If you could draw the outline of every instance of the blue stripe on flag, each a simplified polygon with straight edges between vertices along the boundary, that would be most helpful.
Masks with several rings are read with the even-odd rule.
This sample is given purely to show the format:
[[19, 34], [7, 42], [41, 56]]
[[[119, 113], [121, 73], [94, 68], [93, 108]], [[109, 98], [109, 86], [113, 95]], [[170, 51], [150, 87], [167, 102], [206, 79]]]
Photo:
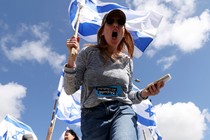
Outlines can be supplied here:
[[121, 8], [124, 9], [129, 9], [126, 7], [122, 6], [115, 3], [106, 3], [104, 2], [105, 5], [101, 6], [100, 4], [100, 6], [95, 4], [92, 0], [87, 0], [85, 3], [85, 5], [91, 8], [91, 9], [95, 9], [93, 10], [99, 12], [97, 13], [102, 13], [107, 12], [113, 9]]
[[[76, 100], [73, 95], [72, 97], [75, 103], [76, 104], [80, 106], [80, 101]], [[81, 89], [80, 88], [80, 90], [81, 90]]]
[[78, 28], [79, 33], [83, 36], [89, 36], [97, 33], [100, 26], [96, 24], [84, 22], [85, 23], [80, 23], [79, 26], [79, 30]]
[[157, 136], [157, 140], [162, 140], [162, 137], [156, 132], [155, 132]]
[[120, 8], [125, 9], [129, 9], [127, 8], [119, 5], [111, 4], [107, 4], [109, 5], [100, 6], [96, 6], [97, 8], [98, 13], [101, 13], [108, 12], [113, 9], [119, 9]]
[[24, 129], [30, 132], [33, 132], [32, 129], [27, 126], [26, 125], [16, 121], [12, 119], [7, 116], [6, 115], [5, 120], [17, 127], [20, 128]]
[[152, 120], [147, 119], [138, 114], [137, 113], [138, 121], [139, 123], [145, 126], [156, 126], [156, 122]]
[[76, 0], [73, 2], [72, 3], [70, 6], [71, 12], [69, 12], [70, 14], [70, 20], [71, 22], [75, 19], [78, 8], [77, 5], [77, 1]]
[[4, 140], [8, 139], [7, 138], [8, 129], [3, 136], [1, 140], [3, 140], [4, 137]]
[[145, 36], [139, 37], [140, 35], [140, 33], [136, 31], [130, 31], [131, 34], [133, 38], [135, 46], [137, 46], [137, 48], [141, 50], [143, 53], [147, 47], [153, 40], [154, 39], [148, 36], [147, 37]]

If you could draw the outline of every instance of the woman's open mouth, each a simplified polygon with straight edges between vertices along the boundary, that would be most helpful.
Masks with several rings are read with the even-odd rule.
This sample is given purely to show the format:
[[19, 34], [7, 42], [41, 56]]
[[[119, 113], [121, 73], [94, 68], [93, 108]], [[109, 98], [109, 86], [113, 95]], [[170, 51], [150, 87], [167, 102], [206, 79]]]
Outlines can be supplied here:
[[113, 31], [112, 34], [112, 39], [116, 39], [118, 34], [117, 32]]

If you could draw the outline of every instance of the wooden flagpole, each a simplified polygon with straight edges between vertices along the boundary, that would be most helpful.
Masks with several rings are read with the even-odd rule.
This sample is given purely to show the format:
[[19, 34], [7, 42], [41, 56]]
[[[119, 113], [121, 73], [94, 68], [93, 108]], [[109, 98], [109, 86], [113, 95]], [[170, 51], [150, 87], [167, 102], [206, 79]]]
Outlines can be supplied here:
[[[76, 26], [74, 34], [75, 38], [79, 37], [78, 36], [78, 32], [80, 20], [80, 12], [83, 6], [80, 4], [82, 3], [78, 3], [79, 7], [78, 15], [77, 20]], [[71, 51], [71, 55], [76, 55], [78, 52], [77, 53], [75, 48], [72, 48]]]
[[46, 140], [51, 140], [52, 139], [52, 135], [54, 130], [55, 122], [56, 124], [56, 119], [55, 115], [58, 101], [58, 96], [55, 101], [53, 111], [51, 120], [50, 125], [48, 129]]
[[146, 134], [144, 129], [142, 129], [143, 135], [145, 140], [147, 140]]
[[[53, 111], [50, 125], [48, 129], [46, 140], [50, 140], [52, 139], [52, 135], [54, 130], [55, 122], [56, 124], [56, 119], [55, 115], [57, 106], [58, 98], [58, 96], [55, 101]], [[82, 5], [79, 3], [78, 2], [79, 8], [77, 20], [76, 26], [74, 34], [74, 35], [77, 39], [78, 34], [79, 24], [80, 14], [81, 8], [82, 10]], [[72, 48], [71, 53], [71, 55], [76, 55], [78, 52], [77, 53], [75, 48]]]

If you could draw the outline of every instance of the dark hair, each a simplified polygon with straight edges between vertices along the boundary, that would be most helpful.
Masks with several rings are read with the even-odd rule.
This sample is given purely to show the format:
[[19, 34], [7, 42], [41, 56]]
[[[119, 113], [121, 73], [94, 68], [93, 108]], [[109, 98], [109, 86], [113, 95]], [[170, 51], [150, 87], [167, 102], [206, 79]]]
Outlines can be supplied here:
[[32, 134], [25, 134], [22, 136], [22, 140], [33, 140], [33, 138]]
[[68, 131], [67, 129], [65, 133], [69, 133], [75, 137], [74, 140], [79, 140], [78, 136], [77, 135], [74, 131], [75, 130], [70, 129]]

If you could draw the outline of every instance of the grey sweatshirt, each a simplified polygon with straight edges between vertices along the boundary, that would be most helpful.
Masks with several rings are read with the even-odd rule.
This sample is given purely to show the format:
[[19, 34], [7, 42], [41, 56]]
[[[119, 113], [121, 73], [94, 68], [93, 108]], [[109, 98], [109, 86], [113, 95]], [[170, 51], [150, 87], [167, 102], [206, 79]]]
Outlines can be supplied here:
[[[91, 108], [98, 105], [102, 102], [111, 101], [119, 101], [128, 104], [135, 104], [139, 103], [143, 100], [136, 91], [132, 91], [132, 83], [133, 65], [133, 61], [125, 54], [124, 54], [115, 60], [110, 59], [104, 62], [104, 58], [101, 54], [99, 49], [94, 47], [84, 47], [80, 52], [77, 57], [76, 64], [76, 68], [72, 68], [64, 67], [64, 88], [67, 94], [69, 95], [74, 93], [81, 88], [81, 108]], [[109, 86], [120, 87], [122, 90], [117, 89], [120, 94], [116, 96], [106, 97], [98, 95], [98, 91], [96, 89], [99, 87], [111, 87]]]

